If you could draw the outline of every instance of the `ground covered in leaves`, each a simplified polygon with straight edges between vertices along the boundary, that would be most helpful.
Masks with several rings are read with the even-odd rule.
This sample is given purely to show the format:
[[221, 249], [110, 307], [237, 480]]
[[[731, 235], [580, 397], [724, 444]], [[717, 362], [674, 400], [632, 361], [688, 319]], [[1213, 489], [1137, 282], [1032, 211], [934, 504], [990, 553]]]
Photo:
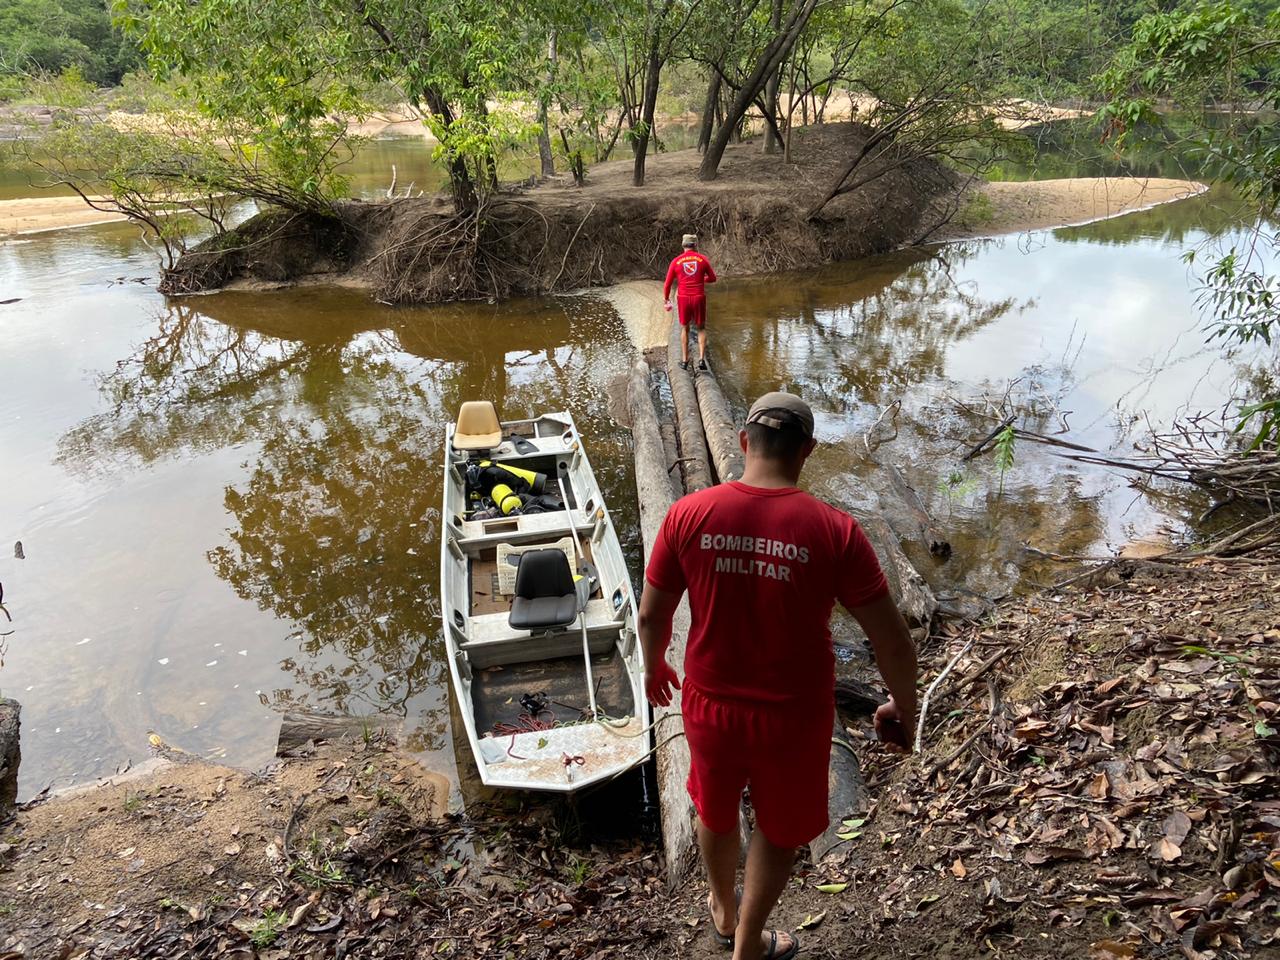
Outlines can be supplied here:
[[[946, 627], [923, 651], [926, 686], [952, 665], [930, 697], [922, 754], [905, 759], [884, 753], [862, 728], [862, 763], [876, 801], [865, 816], [846, 822], [845, 847], [821, 866], [801, 865], [773, 920], [800, 934], [807, 957], [1220, 957], [1280, 957], [1280, 793], [1276, 767], [1280, 713], [1280, 565], [1239, 561], [1113, 568], [1108, 583], [1007, 603], [990, 623]], [[143, 780], [37, 806], [4, 829], [0, 858], [0, 957], [499, 957], [503, 958], [716, 957], [705, 912], [705, 887], [696, 878], [668, 896], [656, 845], [636, 814], [639, 781], [624, 781], [575, 809], [543, 804], [433, 818], [430, 779], [385, 743], [336, 744], [257, 776], [223, 769], [168, 767]]]

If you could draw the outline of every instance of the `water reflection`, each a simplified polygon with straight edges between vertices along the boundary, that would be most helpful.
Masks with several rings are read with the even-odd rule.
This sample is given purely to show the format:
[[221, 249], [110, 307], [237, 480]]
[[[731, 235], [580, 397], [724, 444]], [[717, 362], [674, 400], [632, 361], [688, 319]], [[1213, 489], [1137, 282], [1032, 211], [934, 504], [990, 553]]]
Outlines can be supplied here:
[[[627, 435], [608, 416], [604, 387], [628, 368], [631, 352], [609, 307], [588, 298], [398, 311], [374, 305], [360, 291], [308, 290], [265, 297], [230, 293], [185, 301], [158, 314], [154, 333], [98, 380], [105, 408], [61, 437], [58, 461], [83, 475], [131, 469], [226, 448], [240, 449], [244, 467], [224, 489], [226, 540], [206, 549], [207, 564], [239, 597], [267, 615], [234, 641], [274, 651], [282, 675], [256, 696], [274, 710], [302, 707], [358, 713], [387, 712], [412, 718], [412, 747], [439, 755], [442, 768], [452, 766], [447, 684], [437, 598], [441, 443], [444, 426], [464, 399], [492, 397], [509, 416], [553, 409], [570, 409], [585, 435], [602, 486], [620, 519], [633, 560], [638, 555]], [[199, 749], [198, 733], [185, 745]]]

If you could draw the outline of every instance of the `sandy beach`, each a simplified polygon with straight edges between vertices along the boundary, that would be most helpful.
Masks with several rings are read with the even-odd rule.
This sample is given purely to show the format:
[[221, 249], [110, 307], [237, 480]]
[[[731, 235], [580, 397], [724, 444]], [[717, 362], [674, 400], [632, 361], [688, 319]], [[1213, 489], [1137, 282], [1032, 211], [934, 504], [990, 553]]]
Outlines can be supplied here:
[[1198, 195], [1208, 189], [1204, 184], [1180, 179], [1112, 177], [1108, 178], [1080, 178], [1016, 182], [1010, 181], [981, 184], [973, 189], [988, 200], [980, 217], [963, 215], [938, 233], [937, 239], [951, 239], [1019, 233], [1077, 225], [1118, 216]]

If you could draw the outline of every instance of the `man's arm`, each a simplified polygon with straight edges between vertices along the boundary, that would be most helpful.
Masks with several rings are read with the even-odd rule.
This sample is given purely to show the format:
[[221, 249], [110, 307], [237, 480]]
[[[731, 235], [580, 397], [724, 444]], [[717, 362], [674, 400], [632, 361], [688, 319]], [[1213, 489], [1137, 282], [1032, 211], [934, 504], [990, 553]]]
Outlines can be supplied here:
[[876, 600], [850, 610], [870, 641], [875, 653], [877, 665], [891, 695], [889, 702], [877, 709], [875, 718], [877, 734], [881, 740], [909, 749], [917, 711], [917, 664], [916, 651], [906, 623], [890, 594], [886, 593]]
[[647, 582], [642, 594], [639, 612], [638, 633], [645, 659], [645, 687], [649, 701], [656, 706], [667, 706], [671, 701], [672, 688], [679, 689], [680, 682], [675, 672], [666, 660], [666, 653], [671, 640], [673, 616], [683, 594], [665, 591]]
[[705, 275], [705, 282], [713, 283], [717, 282], [717, 277], [714, 270], [711, 265], [709, 260], [704, 259]]
[[676, 261], [673, 259], [669, 266], [666, 276], [663, 291], [663, 301], [669, 301], [671, 288], [676, 275]]

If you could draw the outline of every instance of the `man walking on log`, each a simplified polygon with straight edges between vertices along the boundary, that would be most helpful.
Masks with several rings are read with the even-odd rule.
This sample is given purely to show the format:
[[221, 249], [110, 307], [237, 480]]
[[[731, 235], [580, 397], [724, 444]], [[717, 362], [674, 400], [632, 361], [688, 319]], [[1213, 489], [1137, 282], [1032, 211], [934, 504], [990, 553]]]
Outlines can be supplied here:
[[[785, 960], [798, 952], [798, 938], [763, 926], [787, 883], [797, 849], [822, 833], [828, 825], [828, 770], [834, 714], [834, 660], [828, 620], [837, 599], [855, 616], [871, 642], [891, 699], [876, 711], [875, 726], [880, 739], [905, 750], [916, 713], [916, 655], [907, 627], [893, 600], [873, 549], [855, 519], [796, 488], [803, 465], [815, 447], [812, 411], [802, 399], [786, 393], [768, 393], [753, 404], [740, 438], [747, 462], [742, 480], [707, 488], [678, 500], [662, 522], [647, 569], [638, 627], [646, 658], [646, 692], [653, 705], [668, 706], [680, 681], [665, 657], [676, 607], [687, 589], [691, 613], [681, 708], [692, 761], [688, 788], [698, 813], [698, 839], [710, 886], [709, 902], [716, 940], [739, 960]], [[758, 826], [750, 841], [743, 892], [735, 917], [739, 806], [748, 784]]]
[[700, 370], [708, 369], [705, 357], [706, 341], [706, 310], [705, 283], [716, 283], [717, 277], [708, 259], [696, 249], [697, 237], [693, 234], [685, 234], [682, 240], [683, 252], [671, 261], [667, 273], [663, 291], [665, 309], [670, 312], [672, 308], [670, 294], [673, 283], [678, 281], [677, 286], [678, 320], [681, 326], [682, 368], [689, 369], [689, 327], [693, 326], [697, 329], [699, 353], [698, 364]]

